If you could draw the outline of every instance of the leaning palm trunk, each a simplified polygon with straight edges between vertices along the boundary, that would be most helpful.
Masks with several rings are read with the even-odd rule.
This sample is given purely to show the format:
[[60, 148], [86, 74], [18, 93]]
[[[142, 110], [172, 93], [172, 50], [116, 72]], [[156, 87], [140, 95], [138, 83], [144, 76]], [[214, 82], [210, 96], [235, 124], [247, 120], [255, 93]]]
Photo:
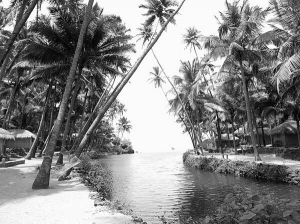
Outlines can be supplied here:
[[[32, 0], [31, 4], [29, 6], [24, 14], [17, 24], [16, 24], [14, 29], [10, 37], [5, 44], [4, 49], [5, 49], [4, 53], [0, 56], [0, 66], [2, 66], [4, 61], [7, 57], [10, 52], [17, 37], [19, 33], [25, 24], [30, 15], [38, 1], [39, 0]], [[0, 78], [0, 80], [2, 80], [5, 69], [3, 66], [1, 69]], [[3, 73], [2, 71], [3, 69]]]
[[[162, 71], [169, 83], [172, 87], [172, 88], [175, 92], [180, 102], [182, 108], [187, 118], [188, 122], [191, 126], [192, 132], [194, 133], [196, 144], [196, 149], [199, 141], [199, 145], [201, 141], [201, 140], [198, 139], [197, 136], [195, 129], [190, 119], [188, 112], [186, 110], [183, 102], [179, 95], [179, 94], [172, 82], [171, 82], [169, 78], [164, 71], [164, 70], [155, 54], [152, 48], [151, 51], [157, 62]], [[201, 147], [201, 153], [203, 154], [202, 144]], [[198, 137], [201, 138], [201, 136]]]
[[[118, 84], [118, 85], [108, 99], [105, 104], [100, 110], [96, 118], [85, 135], [75, 152], [75, 157], [79, 157], [91, 135], [93, 132], [97, 127], [99, 123], [104, 116], [107, 111], [115, 101], [118, 96], [124, 87], [130, 79], [137, 69], [142, 62], [145, 57], [158, 40], [169, 23], [179, 11], [184, 3], [186, 1], [184, 0], [183, 0], [177, 9], [169, 18], [164, 24], [162, 27], [160, 31], [154, 39], [148, 46], [144, 52], [142, 54], [137, 60], [128, 73], [124, 78], [121, 83]], [[65, 173], [58, 179], [62, 179], [69, 175], [71, 169], [69, 169], [65, 171]]]
[[91, 13], [92, 8], [94, 0], [89, 0], [84, 19], [80, 32], [74, 56], [66, 84], [65, 89], [59, 111], [58, 115], [53, 127], [53, 132], [49, 141], [41, 167], [35, 180], [32, 186], [33, 189], [43, 189], [49, 187], [50, 169], [51, 169], [52, 159], [56, 145], [62, 123], [70, 94], [75, 76], [78, 61], [80, 56], [86, 31], [90, 21]]
[[5, 129], [6, 127], [6, 125], [9, 120], [9, 119], [11, 112], [13, 104], [15, 100], [15, 98], [19, 84], [19, 80], [21, 75], [23, 71], [22, 69], [18, 69], [17, 74], [18, 72], [17, 76], [17, 79], [11, 94], [9, 101], [8, 107], [5, 115], [3, 121], [2, 127]]
[[[84, 125], [81, 129], [79, 134], [76, 139], [70, 151], [73, 152], [76, 150], [82, 140], [84, 136], [88, 130], [94, 119], [100, 107], [103, 103], [105, 98], [107, 98], [108, 94], [109, 94], [112, 87], [114, 83], [115, 79], [115, 77], [113, 77], [108, 86], [102, 94], [93, 110], [88, 119]], [[118, 85], [119, 86], [120, 82]]]
[[299, 120], [300, 119], [296, 118], [297, 131], [298, 143], [298, 147], [300, 150], [300, 133]]
[[[71, 101], [69, 110], [67, 115], [67, 119], [65, 124], [65, 128], [64, 130], [62, 143], [61, 147], [61, 151], [57, 160], [56, 165], [63, 164], [63, 155], [66, 151], [66, 145], [67, 137], [69, 133], [70, 129], [70, 124], [71, 116], [74, 106], [75, 101], [79, 90], [81, 86], [81, 84], [80, 80], [77, 80], [77, 82], [71, 98]], [[80, 75], [80, 72], [79, 73]]]
[[47, 109], [48, 101], [50, 93], [50, 89], [52, 85], [50, 84], [48, 88], [44, 106], [42, 115], [39, 126], [37, 134], [35, 139], [26, 157], [24, 158], [29, 160], [35, 157], [35, 155], [39, 141], [39, 138], [42, 132], [45, 120], [45, 117]]
[[261, 161], [261, 159], [258, 153], [256, 145], [256, 141], [253, 129], [253, 125], [251, 117], [251, 112], [249, 96], [246, 82], [245, 75], [244, 66], [243, 68], [242, 60], [239, 60], [240, 70], [241, 70], [241, 74], [243, 85], [243, 90], [246, 104], [247, 118], [248, 123], [250, 130], [251, 140], [253, 147], [254, 151], [255, 161]]

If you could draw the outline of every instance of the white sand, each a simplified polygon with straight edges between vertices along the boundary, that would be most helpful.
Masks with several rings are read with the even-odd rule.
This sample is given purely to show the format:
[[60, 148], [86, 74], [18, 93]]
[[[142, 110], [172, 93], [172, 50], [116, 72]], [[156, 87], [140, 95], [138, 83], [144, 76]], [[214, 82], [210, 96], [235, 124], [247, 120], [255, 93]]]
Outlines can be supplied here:
[[50, 188], [41, 190], [31, 190], [32, 184], [37, 174], [37, 167], [42, 161], [40, 157], [32, 160], [26, 160], [24, 164], [13, 167], [5, 168], [0, 168], [0, 224], [55, 224], [59, 223], [66, 224], [83, 224], [87, 223], [92, 224], [121, 224], [130, 223], [131, 217], [118, 213], [114, 213], [106, 207], [94, 207], [94, 202], [89, 197], [90, 190], [79, 182], [78, 178], [74, 178], [66, 181], [60, 182], [55, 179], [57, 175], [53, 172], [51, 175]]

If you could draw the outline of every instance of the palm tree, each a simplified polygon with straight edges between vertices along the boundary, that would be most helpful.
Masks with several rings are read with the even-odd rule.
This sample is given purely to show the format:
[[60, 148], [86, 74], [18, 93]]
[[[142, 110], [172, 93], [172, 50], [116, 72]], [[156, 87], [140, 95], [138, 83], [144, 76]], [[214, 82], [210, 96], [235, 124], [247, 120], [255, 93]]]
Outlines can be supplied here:
[[124, 132], [128, 132], [129, 133], [132, 128], [132, 125], [131, 125], [129, 120], [125, 117], [121, 117], [118, 122], [117, 125], [117, 129], [119, 134], [120, 132], [122, 133], [121, 138], [122, 140]]
[[[15, 40], [16, 40], [19, 33], [24, 26], [27, 20], [31, 14], [36, 5], [38, 1], [39, 0], [32, 0], [26, 11], [23, 13], [21, 10], [24, 10], [26, 2], [27, 1], [23, 1], [22, 7], [21, 7], [20, 13], [17, 17], [17, 20], [14, 28], [12, 33], [10, 37], [6, 42], [4, 47], [5, 51], [4, 52], [0, 57], [0, 66], [3, 66], [3, 64], [11, 50], [13, 46]], [[6, 69], [2, 67], [1, 67], [1, 70]], [[0, 76], [0, 80], [4, 77]], [[3, 75], [2, 71], [1, 74], [2, 75]]]
[[86, 7], [86, 12], [78, 40], [76, 49], [72, 63], [72, 65], [68, 76], [66, 85], [58, 115], [56, 122], [54, 124], [52, 135], [49, 141], [41, 167], [35, 180], [32, 187], [34, 189], [48, 188], [49, 186], [50, 171], [51, 167], [52, 159], [57, 140], [60, 130], [63, 119], [67, 105], [72, 86], [73, 81], [75, 76], [78, 60], [80, 56], [81, 50], [83, 45], [84, 39], [85, 34], [90, 21], [91, 13], [94, 0], [89, 0], [87, 8]]
[[126, 84], [135, 72], [147, 54], [155, 44], [158, 40], [166, 28], [169, 23], [179, 11], [184, 3], [186, 1], [184, 0], [183, 0], [176, 10], [164, 24], [161, 29], [153, 40], [142, 54], [137, 60], [125, 77], [122, 80], [116, 87], [110, 95], [103, 106], [99, 111], [96, 119], [95, 119], [87, 132], [81, 142], [75, 153], [78, 157], [80, 155], [82, 151], [84, 146], [89, 138], [89, 136], [97, 126], [97, 125], [102, 118], [120, 93]]
[[[162, 86], [163, 83], [165, 83], [165, 81], [161, 75], [161, 73], [159, 67], [153, 67], [153, 72], [150, 72], [150, 74], [152, 77], [147, 80], [154, 84], [155, 88], [160, 88], [162, 91], [165, 97], [168, 102], [169, 105], [171, 106], [170, 102], [167, 96], [167, 94], [164, 90]], [[185, 128], [185, 129], [188, 133], [191, 139], [192, 143], [195, 149], [197, 147], [195, 142], [192, 136], [193, 136], [190, 129], [187, 127], [189, 127], [186, 122], [183, 118], [183, 116], [179, 113], [177, 114], [181, 122], [184, 124]]]
[[272, 44], [273, 48], [272, 51], [276, 53], [277, 59], [273, 65], [274, 76], [273, 80], [278, 82], [277, 83], [278, 88], [281, 83], [285, 81], [290, 79], [293, 75], [299, 75], [300, 65], [300, 56], [299, 52], [300, 48], [298, 36], [298, 25], [300, 21], [300, 15], [299, 11], [300, 7], [300, 2], [291, 0], [286, 1], [282, 0], [270, 0], [271, 11], [274, 17], [268, 21], [273, 29], [258, 36], [255, 41], [257, 44], [268, 45]]
[[[234, 65], [235, 69], [239, 69], [241, 75], [246, 106], [247, 114], [247, 118], [250, 129], [251, 138], [256, 160], [260, 160], [260, 158], [256, 146], [255, 136], [253, 130], [252, 115], [250, 106], [248, 89], [247, 88], [246, 77], [247, 73], [246, 68], [251, 68], [255, 61], [261, 60], [261, 58], [258, 51], [253, 50], [252, 41], [260, 32], [262, 27], [262, 24], [268, 12], [269, 11], [263, 10], [258, 6], [250, 7], [247, 1], [243, 1], [242, 6], [239, 5], [239, 1], [235, 1], [231, 4], [226, 1], [226, 13], [221, 13], [220, 11], [221, 20], [218, 20], [219, 24], [219, 34], [220, 40], [229, 47], [229, 54], [225, 60], [222, 70], [226, 67]], [[214, 48], [218, 49], [219, 47], [224, 48], [224, 45]], [[232, 68], [228, 70], [231, 72]], [[251, 73], [255, 72], [250, 70]]]
[[[158, 40], [166, 28], [169, 23], [179, 11], [183, 5], [185, 1], [186, 0], [183, 0], [176, 10], [164, 24], [161, 29], [153, 40], [131, 68], [130, 70], [127, 74], [115, 88], [99, 111], [97, 116], [95, 120], [93, 122], [88, 131], [86, 132], [79, 145], [75, 152], [75, 156], [79, 157], [86, 143], [89, 139], [90, 134], [96, 129], [99, 123], [118, 96], [124, 87], [130, 79], [137, 69], [142, 62], [145, 57]], [[64, 172], [64, 174], [59, 178], [61, 179], [65, 178], [68, 174], [69, 176], [70, 169], [69, 169]]]

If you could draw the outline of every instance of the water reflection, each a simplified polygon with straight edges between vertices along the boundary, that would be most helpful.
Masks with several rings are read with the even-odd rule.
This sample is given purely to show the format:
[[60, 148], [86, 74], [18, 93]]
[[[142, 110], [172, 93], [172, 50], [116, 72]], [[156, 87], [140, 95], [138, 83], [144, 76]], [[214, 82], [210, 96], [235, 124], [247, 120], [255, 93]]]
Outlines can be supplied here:
[[104, 166], [109, 166], [112, 171], [114, 180], [113, 198], [117, 198], [122, 200], [129, 204], [134, 213], [142, 217], [147, 223], [160, 223], [156, 217], [163, 215], [176, 218], [181, 217], [191, 216], [196, 219], [203, 217], [214, 212], [216, 207], [219, 206], [226, 194], [230, 193], [235, 185], [245, 186], [254, 190], [264, 190], [279, 197], [296, 198], [300, 198], [298, 187], [264, 181], [258, 181], [226, 175], [219, 174], [191, 169], [184, 167], [182, 163], [182, 156], [181, 152], [172, 151], [168, 153], [123, 155], [108, 157], [102, 160]]

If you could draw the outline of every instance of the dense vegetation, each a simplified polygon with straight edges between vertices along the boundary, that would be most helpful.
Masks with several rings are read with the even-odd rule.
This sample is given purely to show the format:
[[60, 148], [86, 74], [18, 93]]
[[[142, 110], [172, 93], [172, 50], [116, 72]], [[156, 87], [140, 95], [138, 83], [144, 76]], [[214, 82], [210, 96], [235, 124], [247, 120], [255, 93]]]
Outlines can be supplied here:
[[[57, 147], [62, 152], [58, 163], [61, 163], [64, 152], [69, 150], [79, 157], [81, 152], [97, 144], [107, 151], [116, 137], [122, 138], [124, 132], [131, 129], [130, 123], [123, 115], [124, 105], [115, 100], [150, 50], [159, 65], [153, 69], [151, 81], [158, 87], [162, 87], [166, 78], [172, 89], [165, 95], [170, 105], [170, 111], [174, 112], [190, 137], [195, 149], [202, 151], [202, 143], [204, 135], [218, 142], [219, 151], [223, 152], [221, 143], [222, 134], [227, 133], [228, 139], [235, 130], [244, 129], [250, 135], [256, 159], [260, 159], [256, 146], [264, 144], [255, 138], [255, 134], [265, 127], [273, 128], [289, 120], [294, 120], [297, 125], [297, 132], [300, 137], [299, 127], [298, 76], [300, 65], [298, 31], [300, 2], [292, 0], [272, 0], [267, 9], [252, 5], [246, 0], [242, 1], [225, 2], [225, 10], [216, 16], [219, 27], [215, 35], [204, 36], [195, 28], [188, 28], [183, 36], [186, 47], [190, 49], [195, 56], [194, 60], [180, 62], [179, 74], [170, 79], [152, 48], [170, 22], [175, 24], [175, 16], [184, 2], [149, 0], [139, 6], [145, 13], [146, 19], [139, 30], [141, 39], [146, 49], [132, 66], [130, 62], [130, 54], [135, 52], [130, 31], [117, 15], [105, 15], [102, 8], [90, 0], [86, 6], [82, 1], [55, 0], [49, 1], [49, 14], [44, 15], [39, 12], [42, 2], [33, 0], [29, 1], [12, 1], [9, 8], [1, 8], [1, 37], [2, 53], [0, 58], [1, 72], [1, 124], [3, 128], [25, 128], [38, 134], [38, 138], [26, 158], [35, 156], [36, 149], [44, 144], [45, 158], [34, 187], [48, 187], [47, 177], [54, 151]], [[35, 20], [27, 21], [34, 8], [38, 9]], [[114, 118], [120, 114], [117, 130], [113, 131]], [[218, 59], [222, 59], [221, 69], [215, 73]], [[203, 57], [199, 57], [201, 48], [206, 52]], [[238, 145], [233, 137], [234, 149]]]

